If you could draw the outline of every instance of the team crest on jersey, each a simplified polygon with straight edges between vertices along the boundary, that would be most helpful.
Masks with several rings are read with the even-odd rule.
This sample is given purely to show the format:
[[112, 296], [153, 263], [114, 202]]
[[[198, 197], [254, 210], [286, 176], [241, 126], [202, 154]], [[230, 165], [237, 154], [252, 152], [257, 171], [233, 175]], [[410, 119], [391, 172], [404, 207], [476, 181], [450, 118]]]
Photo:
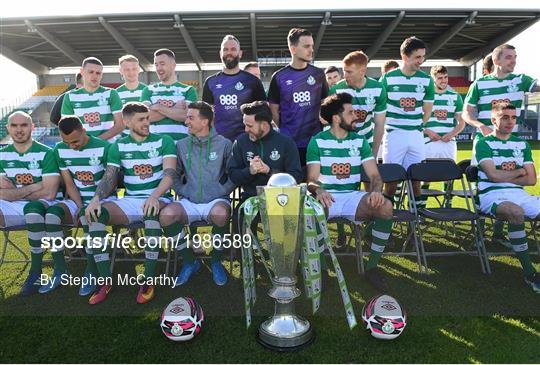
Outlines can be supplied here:
[[452, 99], [448, 99], [447, 104], [449, 106], [454, 106], [455, 104], [454, 100]]
[[373, 95], [368, 95], [365, 100], [365, 101], [367, 105], [371, 105], [375, 104], [375, 99]]
[[315, 78], [311, 75], [310, 75], [307, 80], [307, 84], [311, 86], [315, 84], [316, 82]]
[[360, 151], [358, 147], [356, 146], [351, 146], [351, 148], [349, 150], [349, 155], [352, 157], [356, 157], [360, 155]]
[[271, 153], [270, 155], [270, 159], [274, 161], [277, 161], [280, 157], [280, 155], [278, 151], [274, 149]]
[[35, 158], [28, 164], [28, 168], [31, 169], [37, 169], [39, 168], [39, 164]]
[[286, 80], [285, 84], [288, 86], [292, 85], [293, 83], [293, 81], [291, 80]]
[[154, 158], [158, 156], [159, 154], [156, 148], [154, 147], [152, 147], [148, 152], [148, 157], [150, 158]]
[[183, 94], [182, 93], [181, 90], [175, 88], [173, 92], [174, 97], [175, 96], [179, 96]]
[[14, 162], [8, 162], [7, 165], [9, 167], [14, 167], [15, 163], [14, 165]]
[[217, 159], [217, 157], [218, 157], [216, 152], [211, 152], [209, 155], [209, 160], [213, 161]]
[[512, 82], [512, 84], [508, 86], [507, 91], [509, 93], [513, 93], [518, 91], [519, 89], [516, 83], [514, 82]]
[[246, 157], [247, 161], [251, 161], [254, 157], [254, 153], [250, 151], [249, 150], [246, 154]]
[[418, 84], [416, 88], [415, 89], [416, 92], [419, 93], [423, 93], [425, 92], [425, 88], [422, 84]]
[[216, 89], [221, 89], [223, 85], [221, 84], [216, 84], [215, 88], [216, 86]]
[[398, 90], [399, 92], [399, 86], [396, 85], [392, 87], [392, 90], [397, 92]]
[[240, 91], [244, 89], [244, 85], [240, 82], [237, 82], [235, 85], [235, 89], [238, 91]]
[[517, 147], [516, 146], [513, 150], [513, 153], [512, 153], [515, 158], [522, 158], [523, 156], [523, 151]]
[[106, 104], [106, 97], [103, 95], [102, 94], [97, 102], [97, 104], [100, 106], [102, 106]]
[[80, 103], [75, 103], [75, 107], [78, 108], [79, 108], [83, 105]]
[[332, 155], [331, 154], [331, 151], [329, 150], [323, 150], [323, 155], [328, 156]]
[[93, 166], [99, 165], [100, 162], [98, 157], [94, 154], [93, 154], [89, 161], [89, 163], [92, 167]]

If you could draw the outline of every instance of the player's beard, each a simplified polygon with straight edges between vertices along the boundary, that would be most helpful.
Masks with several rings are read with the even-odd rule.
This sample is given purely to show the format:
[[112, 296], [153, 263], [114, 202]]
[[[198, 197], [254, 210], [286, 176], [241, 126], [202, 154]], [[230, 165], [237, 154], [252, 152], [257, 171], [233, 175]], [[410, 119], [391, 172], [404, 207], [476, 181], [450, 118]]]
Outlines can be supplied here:
[[224, 64], [227, 69], [234, 69], [238, 66], [240, 59], [239, 55], [235, 57], [230, 57], [222, 59], [223, 64]]
[[349, 124], [347, 124], [342, 116], [340, 114], [340, 122], [339, 126], [343, 129], [349, 132], [351, 132], [355, 130], [354, 125], [353, 123]]

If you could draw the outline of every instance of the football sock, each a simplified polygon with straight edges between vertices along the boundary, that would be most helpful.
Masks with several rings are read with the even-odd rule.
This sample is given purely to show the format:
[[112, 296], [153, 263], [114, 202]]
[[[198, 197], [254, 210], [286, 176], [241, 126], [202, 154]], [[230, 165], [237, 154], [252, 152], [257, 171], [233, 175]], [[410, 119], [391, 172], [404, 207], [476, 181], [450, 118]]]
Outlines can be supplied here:
[[145, 247], [145, 262], [144, 273], [145, 277], [153, 277], [155, 274], [155, 270], [160, 249], [161, 227], [159, 221], [158, 216], [154, 215], [152, 216], [144, 216], [144, 230], [146, 246]]
[[45, 220], [46, 208], [40, 201], [31, 201], [24, 206], [23, 210], [28, 232], [28, 238], [31, 254], [31, 263], [30, 272], [41, 272], [42, 268], [43, 254], [44, 250], [42, 247], [42, 243], [41, 239], [45, 236]]
[[64, 232], [61, 224], [62, 220], [65, 216], [65, 211], [61, 206], [55, 205], [48, 208], [46, 212], [45, 219], [46, 236], [53, 239], [58, 237], [59, 239], [54, 240], [55, 246], [51, 248], [51, 252], [53, 259], [55, 272], [65, 273], [67, 270], [64, 255]]
[[107, 244], [106, 237], [107, 233], [106, 229], [106, 225], [109, 221], [110, 217], [108, 210], [102, 206], [101, 210], [101, 214], [98, 218], [97, 222], [93, 221], [89, 222], [89, 234], [91, 238], [92, 249], [93, 255], [100, 277], [111, 277], [112, 275], [110, 268], [110, 261], [109, 254], [107, 250]]
[[524, 222], [520, 224], [509, 224], [509, 238], [512, 245], [513, 250], [520, 262], [524, 272], [525, 276], [530, 275], [536, 271], [531, 261], [530, 256], [528, 252], [528, 245], [526, 237], [525, 227]]
[[211, 257], [211, 262], [217, 262], [221, 261], [223, 250], [222, 243], [223, 245], [223, 238], [225, 234], [229, 233], [229, 226], [227, 223], [224, 227], [220, 227], [216, 225], [212, 225], [213, 245]]
[[85, 241], [86, 245], [85, 249], [86, 257], [86, 263], [85, 274], [91, 273], [97, 276], [98, 272], [95, 260], [94, 261], [93, 253], [90, 242], [89, 237], [89, 227], [85, 217], [82, 209], [79, 215], [79, 220], [83, 229], [84, 236], [86, 239]]
[[392, 226], [392, 219], [388, 219], [376, 218], [374, 221], [372, 231], [372, 242], [370, 252], [369, 260], [366, 267], [367, 270], [375, 268], [378, 264], [390, 237]]
[[191, 247], [187, 247], [187, 238], [185, 235], [184, 226], [177, 222], [167, 226], [163, 226], [163, 232], [165, 237], [169, 237], [173, 239], [173, 243], [180, 254], [182, 256], [184, 263], [193, 263], [195, 260]]
[[493, 237], [504, 237], [504, 221], [496, 220], [493, 223]]

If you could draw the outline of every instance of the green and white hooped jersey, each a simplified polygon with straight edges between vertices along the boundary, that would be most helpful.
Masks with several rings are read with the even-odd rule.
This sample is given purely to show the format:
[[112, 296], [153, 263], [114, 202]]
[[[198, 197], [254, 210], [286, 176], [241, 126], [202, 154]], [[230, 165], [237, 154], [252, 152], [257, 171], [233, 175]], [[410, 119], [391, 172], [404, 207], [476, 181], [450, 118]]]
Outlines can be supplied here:
[[341, 193], [357, 191], [361, 180], [361, 165], [366, 161], [374, 158], [369, 144], [366, 139], [354, 132], [349, 132], [347, 136], [343, 139], [335, 138], [330, 129], [319, 133], [311, 138], [307, 148], [307, 154], [306, 158], [307, 164], [320, 163], [320, 175], [319, 179], [322, 188], [331, 193]]
[[523, 102], [525, 92], [533, 90], [538, 81], [529, 76], [522, 74], [510, 74], [504, 79], [498, 79], [495, 75], [491, 74], [475, 80], [469, 89], [465, 99], [465, 104], [477, 107], [478, 113], [478, 120], [486, 126], [491, 126], [491, 111], [494, 104], [505, 102], [511, 102], [516, 108], [516, 115], [519, 123], [520, 122]]
[[[146, 139], [142, 142], [137, 142], [129, 135], [120, 139], [110, 146], [107, 158], [107, 166], [115, 166], [120, 168], [124, 175], [125, 197], [134, 197], [147, 198], [159, 184], [163, 177], [163, 158], [172, 157], [176, 158], [176, 150], [175, 143], [170, 136], [150, 133]], [[165, 196], [170, 197], [169, 192]]]
[[89, 140], [87, 144], [79, 150], [74, 150], [70, 148], [63, 142], [58, 143], [54, 149], [54, 154], [60, 170], [69, 172], [77, 188], [85, 205], [92, 199], [95, 194], [96, 189], [104, 174], [108, 150], [111, 144], [106, 141], [96, 137], [89, 136]]
[[482, 169], [482, 162], [488, 160], [492, 160], [495, 165], [497, 170], [513, 170], [523, 168], [526, 164], [533, 164], [531, 148], [528, 142], [520, 139], [512, 134], [508, 140], [501, 140], [492, 134], [484, 138], [479, 140], [476, 145], [475, 150], [479, 168], [478, 179], [478, 187], [480, 195], [485, 194], [491, 191], [512, 191], [512, 189], [523, 189], [523, 186], [511, 183], [501, 182], [491, 182]]
[[381, 79], [387, 93], [387, 110], [385, 127], [386, 133], [395, 130], [423, 131], [423, 106], [424, 102], [434, 102], [434, 84], [432, 78], [427, 74], [420, 70], [411, 76], [404, 75], [400, 69], [395, 69], [385, 74]]
[[[118, 87], [116, 89], [123, 105], [129, 102], [139, 102], [141, 98], [142, 92], [147, 86], [146, 84], [139, 82], [138, 86], [132, 90], [127, 88], [125, 83]], [[129, 128], [126, 127], [122, 133], [125, 135], [129, 135]]]
[[354, 88], [348, 85], [346, 80], [341, 80], [330, 89], [329, 95], [337, 93], [347, 93], [351, 95], [353, 99], [352, 104], [357, 120], [357, 133], [365, 138], [371, 146], [373, 144], [374, 124], [374, 114], [386, 113], [387, 107], [387, 100], [386, 91], [382, 83], [374, 79], [367, 77], [365, 85], [361, 88]]
[[[14, 148], [13, 144], [8, 145], [0, 149], [0, 175], [7, 178], [18, 188], [28, 185], [34, 184], [42, 181], [43, 177], [48, 176], [60, 176], [58, 166], [54, 157], [53, 150], [49, 147], [34, 140], [29, 148], [25, 153], [20, 153]], [[57, 192], [57, 200], [62, 198], [61, 192]]]
[[[140, 101], [148, 105], [161, 104], [170, 107], [174, 106], [178, 101], [185, 101], [188, 103], [197, 101], [197, 94], [194, 87], [177, 82], [168, 86], [160, 83], [149, 85], [143, 90]], [[171, 136], [175, 142], [185, 137], [189, 134], [187, 128], [183, 122], [176, 121], [165, 117], [166, 118], [150, 124], [150, 132], [157, 134]]]
[[[457, 124], [455, 117], [455, 113], [461, 113], [463, 109], [463, 101], [461, 96], [454, 91], [447, 89], [443, 94], [435, 93], [433, 110], [429, 120], [424, 127], [436, 133], [441, 137], [452, 131]], [[431, 139], [427, 136], [424, 142], [430, 143]]]
[[116, 90], [106, 87], [100, 86], [94, 92], [90, 93], [83, 88], [73, 90], [65, 94], [61, 110], [62, 116], [69, 115], [76, 115], [81, 121], [88, 134], [94, 136], [98, 137], [105, 132], [111, 129], [114, 124], [114, 119], [113, 115], [121, 112], [123, 106]]

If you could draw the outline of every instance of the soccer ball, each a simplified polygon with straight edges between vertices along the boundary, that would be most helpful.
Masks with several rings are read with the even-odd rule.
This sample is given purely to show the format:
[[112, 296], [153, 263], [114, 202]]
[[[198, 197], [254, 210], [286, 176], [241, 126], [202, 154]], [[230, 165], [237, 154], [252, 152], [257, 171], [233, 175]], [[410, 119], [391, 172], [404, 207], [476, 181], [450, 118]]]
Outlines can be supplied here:
[[389, 340], [394, 339], [401, 335], [406, 325], [407, 319], [406, 312], [397, 301], [397, 300], [388, 295], [378, 295], [369, 300], [364, 306], [362, 313], [362, 320], [366, 323], [366, 327], [370, 332], [373, 337], [380, 339]]
[[204, 319], [203, 311], [200, 305], [191, 297], [179, 297], [171, 302], [162, 313], [160, 326], [164, 334], [170, 339], [174, 341], [188, 341], [192, 339], [198, 334], [200, 333]]

